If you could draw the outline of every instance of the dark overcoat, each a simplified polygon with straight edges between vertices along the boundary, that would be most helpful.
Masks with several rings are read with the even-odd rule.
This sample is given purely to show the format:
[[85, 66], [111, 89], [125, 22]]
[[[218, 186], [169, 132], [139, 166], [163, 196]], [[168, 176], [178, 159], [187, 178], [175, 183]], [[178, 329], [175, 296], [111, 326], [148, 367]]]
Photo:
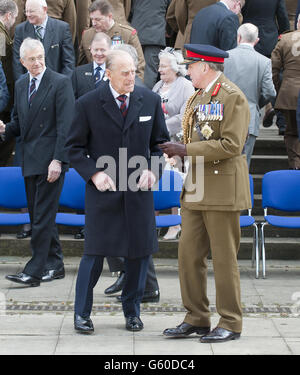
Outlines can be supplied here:
[[[128, 112], [125, 122], [112, 94], [107, 80], [96, 89], [84, 95], [77, 100], [74, 120], [68, 141], [70, 161], [72, 165], [86, 181], [86, 196], [85, 255], [120, 256], [130, 258], [137, 258], [149, 255], [158, 250], [153, 201], [153, 195], [151, 191], [125, 191], [119, 185], [119, 171], [131, 175], [135, 168], [127, 168], [128, 160], [133, 156], [143, 156], [149, 164], [151, 156], [159, 156], [163, 155], [157, 145], [168, 140], [168, 134], [162, 110], [160, 97], [146, 88], [136, 86], [130, 97]], [[98, 170], [104, 170], [115, 180], [117, 191], [99, 192], [90, 179]], [[101, 157], [113, 158], [116, 166], [116, 179], [112, 172], [107, 170], [107, 167], [97, 168], [97, 160]], [[120, 148], [127, 154], [119, 159]], [[146, 165], [146, 169], [151, 167]]]

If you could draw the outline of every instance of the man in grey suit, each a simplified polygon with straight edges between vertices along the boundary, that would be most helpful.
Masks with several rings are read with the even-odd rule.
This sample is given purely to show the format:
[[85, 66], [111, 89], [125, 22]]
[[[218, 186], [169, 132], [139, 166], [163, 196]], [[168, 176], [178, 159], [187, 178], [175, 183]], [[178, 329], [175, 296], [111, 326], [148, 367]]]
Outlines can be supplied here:
[[272, 73], [271, 60], [255, 51], [254, 46], [259, 42], [258, 33], [258, 29], [255, 25], [247, 23], [239, 27], [238, 32], [238, 46], [234, 49], [228, 51], [230, 57], [225, 61], [224, 68], [224, 74], [242, 90], [248, 100], [250, 111], [250, 122], [249, 126], [248, 137], [244, 147], [244, 153], [246, 154], [248, 166], [250, 169], [250, 163], [256, 139], [259, 134], [260, 114], [260, 109], [271, 100], [275, 98], [276, 92], [272, 79]]
[[13, 114], [11, 122], [6, 125], [0, 121], [0, 133], [8, 139], [12, 137], [20, 137], [20, 142], [22, 159], [22, 170], [25, 182], [26, 193], [32, 229], [31, 245], [32, 257], [27, 263], [21, 273], [5, 276], [10, 281], [29, 286], [39, 286], [41, 281], [50, 281], [61, 278], [65, 275], [62, 250], [60, 244], [55, 220], [64, 179], [64, 173], [68, 167], [68, 155], [65, 145], [74, 112], [74, 98], [70, 78], [46, 68], [44, 47], [41, 42], [35, 39], [26, 38], [20, 48], [21, 63], [29, 71], [16, 82]]
[[71, 77], [75, 66], [75, 58], [71, 33], [69, 25], [65, 22], [52, 18], [47, 15], [47, 4], [45, 0], [27, 0], [25, 8], [25, 12], [28, 20], [20, 24], [16, 27], [14, 39], [13, 52], [13, 65], [14, 79], [16, 80], [27, 71], [20, 62], [20, 56], [19, 52], [20, 46], [24, 39], [28, 37], [40, 40], [44, 44], [46, 65], [52, 70], [54, 71]]

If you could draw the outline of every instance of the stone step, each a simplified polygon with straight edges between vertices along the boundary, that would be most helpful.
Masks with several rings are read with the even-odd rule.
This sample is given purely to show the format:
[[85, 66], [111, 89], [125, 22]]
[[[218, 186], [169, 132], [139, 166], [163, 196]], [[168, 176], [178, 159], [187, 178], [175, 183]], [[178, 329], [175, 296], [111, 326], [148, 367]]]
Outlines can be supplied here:
[[[300, 259], [300, 237], [284, 237], [278, 238], [270, 237], [266, 230], [265, 235], [266, 257], [270, 259]], [[0, 241], [0, 256], [20, 256], [29, 257], [31, 256], [30, 243], [30, 239], [18, 240], [11, 234], [2, 234]], [[81, 257], [83, 252], [84, 240], [74, 240], [73, 236], [64, 234], [60, 236], [63, 252], [65, 257], [72, 256], [76, 256]], [[158, 258], [177, 258], [178, 254], [178, 240], [168, 241], [159, 240], [159, 251], [154, 256]], [[253, 242], [252, 234], [248, 237], [244, 236], [242, 231], [240, 251], [238, 255], [239, 259], [251, 259]]]
[[278, 136], [268, 137], [266, 136], [258, 137], [255, 143], [255, 146], [253, 151], [253, 155], [286, 155], [286, 149], [283, 136], [280, 136], [276, 135]]
[[253, 155], [251, 159], [250, 170], [250, 174], [264, 174], [270, 171], [277, 170], [281, 170], [288, 169], [288, 157], [285, 155]]

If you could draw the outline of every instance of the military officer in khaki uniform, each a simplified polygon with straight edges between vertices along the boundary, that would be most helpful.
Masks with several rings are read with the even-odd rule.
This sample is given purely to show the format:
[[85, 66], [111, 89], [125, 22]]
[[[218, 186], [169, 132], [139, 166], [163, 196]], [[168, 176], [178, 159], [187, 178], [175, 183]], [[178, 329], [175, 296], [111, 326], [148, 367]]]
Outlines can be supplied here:
[[[0, 120], [6, 123], [10, 121], [11, 113], [13, 107], [14, 91], [14, 84], [12, 64], [13, 56], [13, 41], [9, 33], [10, 30], [13, 26], [18, 15], [18, 9], [14, 1], [11, 0], [7, 1], [0, 0], [0, 7], [1, 11], [0, 16], [0, 58], [3, 68], [10, 97], [8, 104], [4, 111], [1, 113]], [[13, 139], [1, 143], [0, 152], [0, 167], [6, 166], [12, 161], [12, 154], [15, 144], [15, 140]]]
[[[248, 102], [241, 90], [226, 78], [222, 72], [224, 60], [228, 53], [211, 46], [186, 44], [188, 71], [194, 86], [199, 89], [188, 101], [182, 124], [184, 144], [168, 142], [160, 146], [169, 157], [182, 156], [191, 156], [190, 166], [181, 197], [182, 232], [179, 244], [179, 273], [182, 299], [187, 312], [183, 322], [175, 328], [167, 328], [163, 334], [170, 337], [185, 337], [190, 334], [195, 333], [202, 335], [201, 342], [220, 342], [239, 338], [242, 328], [242, 309], [240, 297], [240, 282], [237, 255], [240, 244], [240, 211], [251, 207], [248, 170], [245, 156], [242, 152], [246, 139], [250, 117]], [[210, 331], [210, 312], [206, 289], [207, 281], [207, 256], [211, 249], [216, 288], [216, 308], [221, 318], [216, 328]], [[197, 160], [200, 156], [204, 157], [204, 171], [200, 176], [196, 172], [202, 164]], [[202, 197], [199, 188], [202, 182], [204, 187]], [[195, 192], [193, 186], [199, 190]]]
[[136, 30], [128, 25], [123, 25], [115, 21], [113, 15], [113, 9], [110, 3], [106, 0], [95, 0], [89, 9], [91, 21], [93, 26], [85, 31], [84, 31], [79, 49], [78, 66], [92, 61], [92, 57], [90, 51], [90, 44], [96, 32], [105, 32], [112, 38], [112, 44], [119, 43], [131, 44], [136, 49], [138, 56], [138, 61], [137, 74], [143, 81], [144, 75], [145, 61], [141, 45], [138, 38]]
[[[83, 31], [90, 27], [90, 23], [89, 10], [88, 10], [92, 2], [91, 0], [76, 0], [77, 18], [78, 42], [80, 45]], [[130, 13], [131, 5], [131, 0], [110, 0], [111, 5], [113, 6], [114, 12], [114, 18], [117, 22], [122, 24], [126, 24]]]
[[[298, 138], [298, 134], [296, 116], [297, 102], [300, 89], [300, 56], [299, 52], [300, 46], [300, 23], [298, 19], [297, 29], [298, 30], [282, 34], [278, 42], [271, 55], [273, 80], [277, 93], [277, 97], [274, 108], [279, 110], [284, 114], [286, 122], [286, 128], [284, 138], [286, 148], [288, 157], [289, 168], [294, 169], [300, 169], [300, 143]], [[282, 81], [280, 81], [280, 72], [282, 69]]]

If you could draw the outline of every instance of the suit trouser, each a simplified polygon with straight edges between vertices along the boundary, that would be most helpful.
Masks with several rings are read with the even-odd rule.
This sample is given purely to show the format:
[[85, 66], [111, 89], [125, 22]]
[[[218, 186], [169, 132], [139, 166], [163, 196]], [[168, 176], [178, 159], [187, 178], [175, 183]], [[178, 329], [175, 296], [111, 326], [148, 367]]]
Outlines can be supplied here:
[[45, 270], [60, 269], [63, 265], [63, 256], [57, 228], [55, 222], [56, 214], [58, 210], [60, 194], [63, 186], [64, 178], [64, 173], [61, 173], [59, 179], [52, 183], [47, 182], [47, 175], [37, 175], [25, 177], [25, 183], [28, 206], [32, 231], [31, 242], [31, 246], [33, 255], [29, 262], [25, 266], [24, 273], [40, 279]]
[[249, 134], [246, 141], [243, 149], [243, 153], [245, 154], [247, 159], [248, 169], [250, 169], [251, 158], [253, 153], [254, 148], [256, 140], [257, 137], [251, 134]]
[[210, 248], [211, 252], [214, 272], [216, 292], [216, 309], [220, 316], [220, 320], [218, 326], [235, 332], [241, 332], [242, 326], [242, 312], [240, 296], [240, 279], [237, 258], [240, 242], [240, 212], [225, 211], [210, 211], [190, 210], [182, 207], [181, 211], [182, 219], [182, 230], [179, 245], [179, 273], [182, 299], [184, 305], [188, 312], [185, 317], [184, 321], [195, 326], [207, 327], [210, 326], [210, 316], [209, 301], [207, 295], [207, 258]]
[[156, 45], [143, 45], [142, 47], [144, 55], [145, 63], [144, 79], [144, 83], [148, 88], [152, 90], [153, 86], [157, 83], [158, 72], [159, 60], [158, 55], [160, 51], [163, 47]]
[[[159, 290], [159, 287], [157, 279], [155, 270], [152, 256], [150, 256], [149, 263], [146, 280], [145, 291], [146, 292], [151, 292]], [[110, 272], [116, 272], [125, 271], [125, 265], [124, 258], [120, 257], [106, 257]]]
[[286, 128], [285, 132], [284, 137], [288, 158], [289, 168], [296, 169], [300, 169], [300, 143], [298, 135], [297, 123], [296, 116], [296, 110], [282, 110], [283, 113], [286, 119]]
[[[132, 259], [124, 258], [125, 270], [125, 281], [122, 293], [122, 304], [124, 315], [125, 317], [134, 316], [140, 316], [140, 305], [144, 292], [147, 270], [150, 256], [145, 256], [147, 257]], [[103, 269], [103, 263], [104, 257], [95, 255], [83, 255], [80, 263], [76, 285], [75, 308], [75, 313], [83, 317], [89, 317], [92, 311], [93, 299], [93, 289], [96, 285]]]

